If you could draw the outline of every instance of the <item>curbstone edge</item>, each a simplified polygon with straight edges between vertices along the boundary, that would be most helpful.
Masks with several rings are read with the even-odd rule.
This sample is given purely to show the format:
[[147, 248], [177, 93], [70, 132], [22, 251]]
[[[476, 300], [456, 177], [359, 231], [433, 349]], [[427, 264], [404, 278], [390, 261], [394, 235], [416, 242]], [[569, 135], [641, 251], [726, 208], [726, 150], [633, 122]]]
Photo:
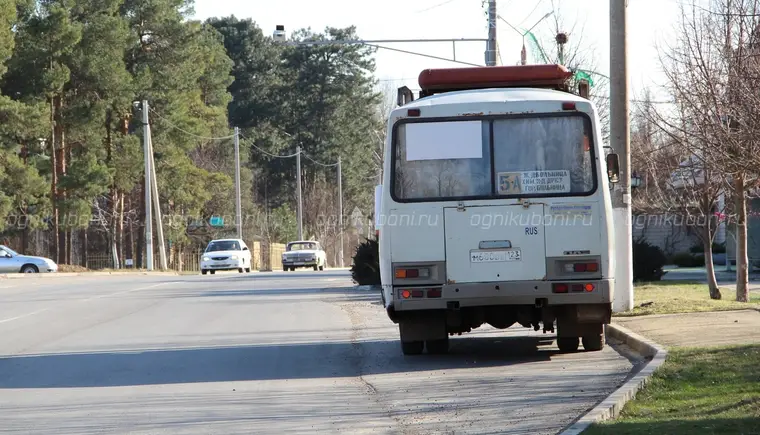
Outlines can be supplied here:
[[667, 354], [667, 350], [656, 343], [619, 325], [609, 324], [605, 326], [605, 333], [608, 338], [613, 338], [620, 341], [641, 355], [650, 360], [634, 376], [573, 424], [559, 434], [564, 435], [578, 435], [594, 423], [616, 418], [620, 413], [626, 403], [634, 398], [639, 390], [647, 383], [652, 375], [665, 361]]

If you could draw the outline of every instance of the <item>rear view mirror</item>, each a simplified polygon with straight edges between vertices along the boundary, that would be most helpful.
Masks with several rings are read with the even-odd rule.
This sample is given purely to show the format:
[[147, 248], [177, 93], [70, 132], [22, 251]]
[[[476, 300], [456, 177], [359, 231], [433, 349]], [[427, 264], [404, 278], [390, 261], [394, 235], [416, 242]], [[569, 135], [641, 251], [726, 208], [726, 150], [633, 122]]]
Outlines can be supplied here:
[[245, 248], [244, 246], [243, 251], [248, 251], [249, 250], [246, 246]]
[[616, 153], [611, 153], [606, 156], [606, 160], [607, 172], [610, 183], [618, 183], [620, 174], [619, 157]]

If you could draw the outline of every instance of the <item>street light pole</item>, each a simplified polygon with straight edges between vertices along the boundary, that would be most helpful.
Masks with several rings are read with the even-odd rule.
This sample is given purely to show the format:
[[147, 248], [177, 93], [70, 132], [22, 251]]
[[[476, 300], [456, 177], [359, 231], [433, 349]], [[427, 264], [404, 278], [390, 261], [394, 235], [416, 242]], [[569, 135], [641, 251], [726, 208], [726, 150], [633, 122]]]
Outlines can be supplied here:
[[149, 124], [149, 108], [147, 100], [142, 100], [142, 107], [143, 140], [144, 152], [145, 184], [145, 233], [146, 255], [146, 268], [149, 272], [153, 270], [153, 246], [152, 223], [152, 215], [151, 211], [152, 203], [151, 192], [152, 188], [151, 179], [151, 161], [150, 132], [148, 128]]
[[297, 148], [296, 158], [297, 160], [297, 202], [298, 200], [297, 218], [298, 240], [303, 240], [302, 220], [303, 216], [302, 207], [301, 165], [301, 149], [300, 144]]
[[610, 145], [620, 157], [620, 181], [612, 196], [613, 216], [615, 239], [615, 284], [613, 304], [613, 311], [618, 312], [632, 310], [634, 298], [633, 281], [631, 213], [630, 137], [627, 58], [627, 13], [626, 8], [627, 0], [610, 0]]
[[240, 173], [241, 169], [240, 164], [239, 137], [239, 128], [235, 127], [234, 145], [235, 163], [235, 184], [236, 206], [236, 224], [237, 236], [239, 239], [243, 239], [242, 222], [241, 188]]
[[338, 183], [339, 209], [339, 241], [340, 245], [339, 250], [339, 267], [344, 268], [344, 245], [343, 210], [343, 205], [342, 182], [342, 169], [341, 158], [339, 155], [337, 169]]
[[150, 157], [151, 187], [153, 207], [156, 223], [156, 230], [159, 247], [159, 265], [161, 270], [166, 270], [168, 269], [164, 235], [163, 231], [161, 210], [160, 205], [160, 199], [157, 184], [157, 179], [155, 167], [154, 153], [152, 143], [152, 135], [150, 125], [145, 126], [149, 133], [148, 137], [149, 155]]
[[496, 0], [489, 0], [488, 7], [488, 25], [489, 29], [486, 56], [486, 66], [496, 66], [496, 57], [497, 35], [497, 23]]

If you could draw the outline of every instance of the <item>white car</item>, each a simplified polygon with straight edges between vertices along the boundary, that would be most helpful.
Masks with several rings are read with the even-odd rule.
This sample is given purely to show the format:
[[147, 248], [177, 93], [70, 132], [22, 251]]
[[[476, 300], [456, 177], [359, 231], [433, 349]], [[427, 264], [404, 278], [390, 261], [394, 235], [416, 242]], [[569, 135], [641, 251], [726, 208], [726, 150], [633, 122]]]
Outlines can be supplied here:
[[237, 270], [242, 273], [251, 271], [251, 252], [243, 240], [239, 239], [222, 239], [211, 241], [202, 255], [200, 261], [200, 270], [203, 275], [209, 273], [213, 274], [217, 271]]
[[326, 254], [319, 243], [315, 241], [294, 241], [287, 244], [286, 251], [282, 255], [282, 265], [284, 271], [295, 271], [296, 268], [305, 267], [312, 267], [315, 271], [324, 269], [326, 265]]
[[3, 245], [0, 245], [0, 273], [52, 273], [57, 272], [58, 268], [57, 264], [52, 260], [47, 258], [32, 256], [22, 255]]

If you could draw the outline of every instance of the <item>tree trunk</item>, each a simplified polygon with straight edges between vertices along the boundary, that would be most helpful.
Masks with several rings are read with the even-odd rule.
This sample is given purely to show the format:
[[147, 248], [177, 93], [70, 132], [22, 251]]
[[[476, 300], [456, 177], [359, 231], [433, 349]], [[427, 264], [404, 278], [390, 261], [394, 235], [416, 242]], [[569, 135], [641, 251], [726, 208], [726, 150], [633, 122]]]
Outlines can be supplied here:
[[[62, 117], [62, 111], [63, 101], [61, 95], [53, 97], [55, 115], [54, 120], [54, 142], [56, 145], [55, 152], [56, 153], [54, 171], [57, 175], [56, 180], [56, 189], [54, 194], [56, 198], [56, 204], [53, 206], [58, 210], [60, 200], [65, 200], [65, 193], [58, 184], [59, 178], [65, 174], [66, 170], [66, 154], [64, 128]], [[58, 242], [58, 256], [57, 260], [59, 264], [66, 264], [67, 260], [67, 235], [65, 230], [61, 231], [60, 226], [57, 228]]]
[[119, 257], [123, 264], [124, 258], [125, 260], [124, 253], [124, 208], [125, 194], [121, 193], [119, 196], [119, 204], [118, 223], [117, 234], [118, 232], [117, 243], [117, 250]]
[[119, 206], [119, 195], [116, 189], [112, 187], [111, 194], [111, 220], [109, 232], [110, 252], [112, 259], [112, 269], [119, 269], [120, 262], [120, 258], [118, 254], [117, 240], [118, 236]]
[[708, 218], [703, 230], [703, 236], [702, 238], [703, 242], [704, 254], [708, 285], [710, 298], [716, 300], [720, 300], [722, 297], [717, 281], [713, 262], [712, 241], [712, 237], [711, 222]]
[[88, 262], [88, 227], [81, 230], [82, 253], [81, 258], [81, 266], [87, 268]]
[[73, 264], [73, 243], [74, 233], [73, 229], [66, 230], [66, 264]]
[[50, 117], [51, 139], [50, 145], [51, 165], [51, 194], [52, 216], [52, 251], [51, 255], [56, 261], [60, 261], [59, 254], [59, 241], [58, 237], [59, 231], [58, 187], [57, 141], [56, 140], [56, 109], [55, 98], [50, 98], [50, 105], [51, 112]]
[[735, 204], [736, 208], [737, 220], [736, 224], [737, 232], [736, 241], [737, 245], [736, 260], [737, 264], [736, 277], [736, 301], [741, 302], [749, 302], [748, 273], [748, 257], [747, 234], [747, 203], [745, 191], [745, 185], [744, 174], [740, 174], [735, 177], [734, 184]]
[[21, 247], [22, 253], [27, 254], [29, 251], [29, 220], [27, 217], [27, 220], [24, 225], [22, 229], [21, 238]]

